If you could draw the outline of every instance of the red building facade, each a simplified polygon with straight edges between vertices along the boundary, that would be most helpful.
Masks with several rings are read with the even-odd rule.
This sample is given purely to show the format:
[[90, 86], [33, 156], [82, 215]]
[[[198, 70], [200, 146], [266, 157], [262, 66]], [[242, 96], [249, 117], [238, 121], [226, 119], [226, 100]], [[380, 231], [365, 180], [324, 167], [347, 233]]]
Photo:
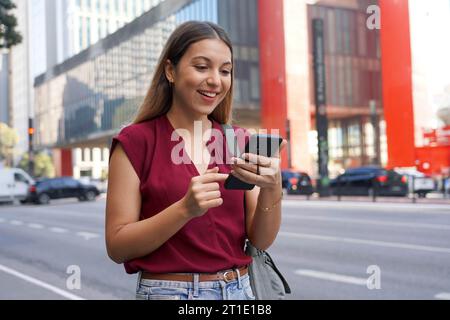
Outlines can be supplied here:
[[[311, 6], [305, 2], [288, 0], [281, 1], [259, 0], [259, 15], [261, 86], [261, 126], [268, 129], [279, 128], [283, 136], [290, 132], [290, 150], [283, 155], [283, 167], [289, 166], [288, 157], [294, 168], [316, 174], [313, 144], [306, 142], [311, 138], [307, 133], [314, 130], [314, 108], [312, 66], [311, 33], [311, 18], [323, 18], [325, 23], [327, 98], [329, 124], [330, 166], [336, 170], [359, 165], [380, 164], [390, 168], [399, 167], [416, 167], [421, 171], [437, 175], [449, 173], [450, 165], [450, 145], [440, 144], [418, 147], [415, 142], [412, 61], [408, 0], [376, 0], [381, 16], [380, 30], [368, 30], [365, 21], [370, 17], [366, 10], [374, 1], [319, 1]], [[306, 69], [299, 65], [306, 64]]]

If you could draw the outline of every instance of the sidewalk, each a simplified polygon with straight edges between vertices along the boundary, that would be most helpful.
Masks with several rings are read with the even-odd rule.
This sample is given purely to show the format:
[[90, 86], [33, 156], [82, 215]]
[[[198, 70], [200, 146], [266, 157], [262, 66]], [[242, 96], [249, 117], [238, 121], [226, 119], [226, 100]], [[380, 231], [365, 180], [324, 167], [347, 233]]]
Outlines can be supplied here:
[[[434, 194], [429, 194], [427, 198], [416, 198], [415, 200], [411, 197], [376, 197], [375, 202], [386, 203], [405, 203], [428, 204], [439, 204], [450, 205], [450, 198], [446, 199], [442, 197], [442, 193], [439, 198]], [[290, 200], [317, 201], [331, 201], [338, 202], [338, 196], [332, 196], [324, 198], [319, 198], [316, 193], [309, 197], [302, 195], [289, 195], [285, 193], [283, 199]], [[341, 199], [342, 202], [372, 202], [374, 201], [372, 197], [364, 196], [342, 196]]]

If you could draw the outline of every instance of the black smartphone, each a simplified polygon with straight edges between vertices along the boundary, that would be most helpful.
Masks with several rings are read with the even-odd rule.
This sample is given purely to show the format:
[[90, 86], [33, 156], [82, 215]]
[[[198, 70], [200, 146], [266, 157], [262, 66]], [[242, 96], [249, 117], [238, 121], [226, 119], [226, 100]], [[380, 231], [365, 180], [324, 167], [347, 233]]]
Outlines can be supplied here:
[[[260, 155], [267, 157], [272, 157], [278, 150], [283, 140], [280, 136], [264, 134], [255, 134], [251, 135], [245, 147], [245, 151], [238, 157], [245, 153], [250, 153]], [[224, 185], [225, 189], [238, 190], [252, 190], [255, 185], [253, 184], [249, 184], [240, 180], [234, 176], [230, 174], [225, 181]]]

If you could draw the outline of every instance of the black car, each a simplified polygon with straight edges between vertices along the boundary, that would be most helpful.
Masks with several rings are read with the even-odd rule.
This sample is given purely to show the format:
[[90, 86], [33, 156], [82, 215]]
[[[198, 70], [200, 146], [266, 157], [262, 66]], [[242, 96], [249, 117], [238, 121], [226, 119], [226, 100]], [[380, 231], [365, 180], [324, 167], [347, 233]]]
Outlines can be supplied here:
[[32, 202], [40, 204], [48, 204], [51, 199], [73, 198], [73, 197], [77, 198], [81, 201], [93, 201], [100, 193], [96, 187], [92, 185], [84, 184], [70, 177], [61, 177], [59, 178], [54, 178], [38, 180], [36, 183], [30, 186], [28, 195], [27, 202]]
[[372, 166], [362, 167], [347, 169], [345, 173], [330, 181], [330, 188], [333, 195], [365, 195], [371, 196], [375, 195], [382, 196], [406, 196], [408, 192], [408, 181], [407, 177], [392, 170], [387, 170], [380, 167]]
[[303, 172], [288, 170], [282, 170], [282, 185], [283, 189], [286, 189], [288, 194], [312, 195], [314, 191], [313, 188], [311, 179], [308, 174]]

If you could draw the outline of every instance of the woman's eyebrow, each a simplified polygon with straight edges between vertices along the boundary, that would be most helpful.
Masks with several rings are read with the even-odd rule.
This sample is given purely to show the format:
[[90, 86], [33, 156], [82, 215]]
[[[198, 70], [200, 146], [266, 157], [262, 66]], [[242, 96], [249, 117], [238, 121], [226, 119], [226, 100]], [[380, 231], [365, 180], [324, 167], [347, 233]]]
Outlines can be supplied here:
[[[209, 62], [213, 61], [207, 57], [203, 56], [197, 56], [193, 58], [192, 59], [192, 60], [201, 59], [203, 59]], [[231, 61], [226, 61], [221, 65], [232, 65]]]

